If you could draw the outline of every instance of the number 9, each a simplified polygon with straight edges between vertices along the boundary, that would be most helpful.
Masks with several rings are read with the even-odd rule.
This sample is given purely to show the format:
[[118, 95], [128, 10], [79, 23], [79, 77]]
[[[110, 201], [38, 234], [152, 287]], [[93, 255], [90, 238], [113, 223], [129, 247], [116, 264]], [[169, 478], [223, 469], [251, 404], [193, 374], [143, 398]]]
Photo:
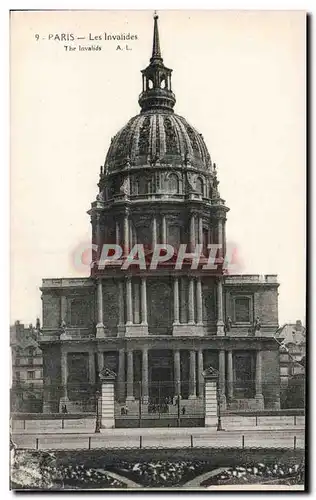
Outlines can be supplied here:
[[37, 42], [38, 41], [40, 37], [39, 34], [35, 34], [35, 38]]

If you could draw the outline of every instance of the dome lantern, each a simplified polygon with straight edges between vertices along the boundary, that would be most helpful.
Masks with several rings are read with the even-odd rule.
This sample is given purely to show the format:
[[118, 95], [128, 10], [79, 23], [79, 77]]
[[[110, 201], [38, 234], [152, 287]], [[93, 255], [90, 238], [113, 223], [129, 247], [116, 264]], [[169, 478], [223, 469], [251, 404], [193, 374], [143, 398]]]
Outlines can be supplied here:
[[173, 112], [173, 108], [175, 104], [176, 100], [171, 88], [171, 79], [172, 69], [167, 68], [163, 63], [163, 59], [161, 54], [159, 37], [158, 22], [158, 15], [154, 14], [154, 26], [153, 43], [152, 56], [148, 67], [141, 71], [142, 75], [142, 92], [139, 97], [139, 104], [141, 108], [141, 112], [152, 111], [159, 109]]

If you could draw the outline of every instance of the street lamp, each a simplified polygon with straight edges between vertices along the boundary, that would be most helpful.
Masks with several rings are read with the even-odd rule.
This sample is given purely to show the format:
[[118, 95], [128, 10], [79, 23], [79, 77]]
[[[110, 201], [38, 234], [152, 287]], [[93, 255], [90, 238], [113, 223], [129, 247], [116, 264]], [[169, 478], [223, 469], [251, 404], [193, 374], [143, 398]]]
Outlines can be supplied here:
[[101, 426], [101, 422], [99, 409], [100, 391], [97, 390], [95, 395], [96, 399], [96, 418], [95, 433], [100, 433]]
[[221, 409], [220, 396], [220, 392], [218, 384], [217, 385], [217, 398], [218, 414], [217, 431], [222, 431], [221, 414]]
[[177, 392], [176, 396], [177, 410], [177, 426], [180, 427], [181, 427], [181, 388], [179, 380], [177, 383]]

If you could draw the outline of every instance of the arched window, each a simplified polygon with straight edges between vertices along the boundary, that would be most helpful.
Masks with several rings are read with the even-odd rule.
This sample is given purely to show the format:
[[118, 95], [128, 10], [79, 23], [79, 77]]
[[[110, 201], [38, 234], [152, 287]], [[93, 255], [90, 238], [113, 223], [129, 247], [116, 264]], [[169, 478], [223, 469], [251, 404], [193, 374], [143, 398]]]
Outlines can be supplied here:
[[166, 81], [165, 78], [163, 78], [160, 83], [160, 87], [161, 89], [165, 89], [166, 85]]
[[181, 231], [180, 226], [179, 226], [175, 224], [172, 224], [168, 225], [168, 233], [167, 240], [168, 244], [173, 246], [175, 248], [179, 248], [179, 246], [181, 242]]
[[197, 192], [203, 196], [203, 181], [199, 176], [196, 181], [196, 188]]
[[153, 193], [154, 191], [154, 182], [152, 177], [149, 177], [147, 180], [147, 193]]
[[133, 177], [135, 178], [132, 178], [131, 187], [131, 191], [132, 195], [138, 195], [139, 191], [139, 182], [137, 177]]
[[140, 176], [142, 177], [139, 177], [138, 186], [138, 194], [146, 194], [147, 192], [147, 181], [144, 176]]
[[168, 176], [167, 183], [167, 191], [170, 193], [178, 193], [179, 191], [179, 180], [176, 174], [171, 174]]
[[151, 229], [149, 225], [141, 225], [136, 228], [137, 239], [137, 243], [140, 244], [144, 245], [145, 248], [149, 247], [151, 243], [152, 235]]
[[148, 87], [148, 89], [152, 89], [153, 88], [153, 84], [152, 80], [148, 79], [147, 83]]

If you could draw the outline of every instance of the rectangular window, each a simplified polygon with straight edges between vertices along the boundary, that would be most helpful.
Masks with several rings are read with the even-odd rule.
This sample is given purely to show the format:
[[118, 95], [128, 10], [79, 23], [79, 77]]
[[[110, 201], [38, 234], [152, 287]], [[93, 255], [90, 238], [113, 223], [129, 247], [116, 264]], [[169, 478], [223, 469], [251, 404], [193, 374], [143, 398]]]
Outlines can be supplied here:
[[86, 300], [87, 299], [82, 298], [78, 298], [71, 301], [70, 310], [70, 322], [71, 326], [74, 326], [81, 327], [85, 326], [87, 322], [87, 318], [89, 318], [90, 310], [89, 305]]
[[236, 297], [235, 300], [235, 322], [240, 323], [249, 323], [250, 321], [250, 298], [246, 297]]
[[284, 354], [280, 354], [280, 362], [289, 362], [289, 357], [288, 353]]
[[16, 381], [20, 381], [20, 373], [18, 370], [16, 373]]
[[28, 358], [28, 365], [33, 365], [33, 358]]
[[35, 378], [35, 371], [28, 371], [27, 374], [27, 379], [30, 380], [34, 380]]

